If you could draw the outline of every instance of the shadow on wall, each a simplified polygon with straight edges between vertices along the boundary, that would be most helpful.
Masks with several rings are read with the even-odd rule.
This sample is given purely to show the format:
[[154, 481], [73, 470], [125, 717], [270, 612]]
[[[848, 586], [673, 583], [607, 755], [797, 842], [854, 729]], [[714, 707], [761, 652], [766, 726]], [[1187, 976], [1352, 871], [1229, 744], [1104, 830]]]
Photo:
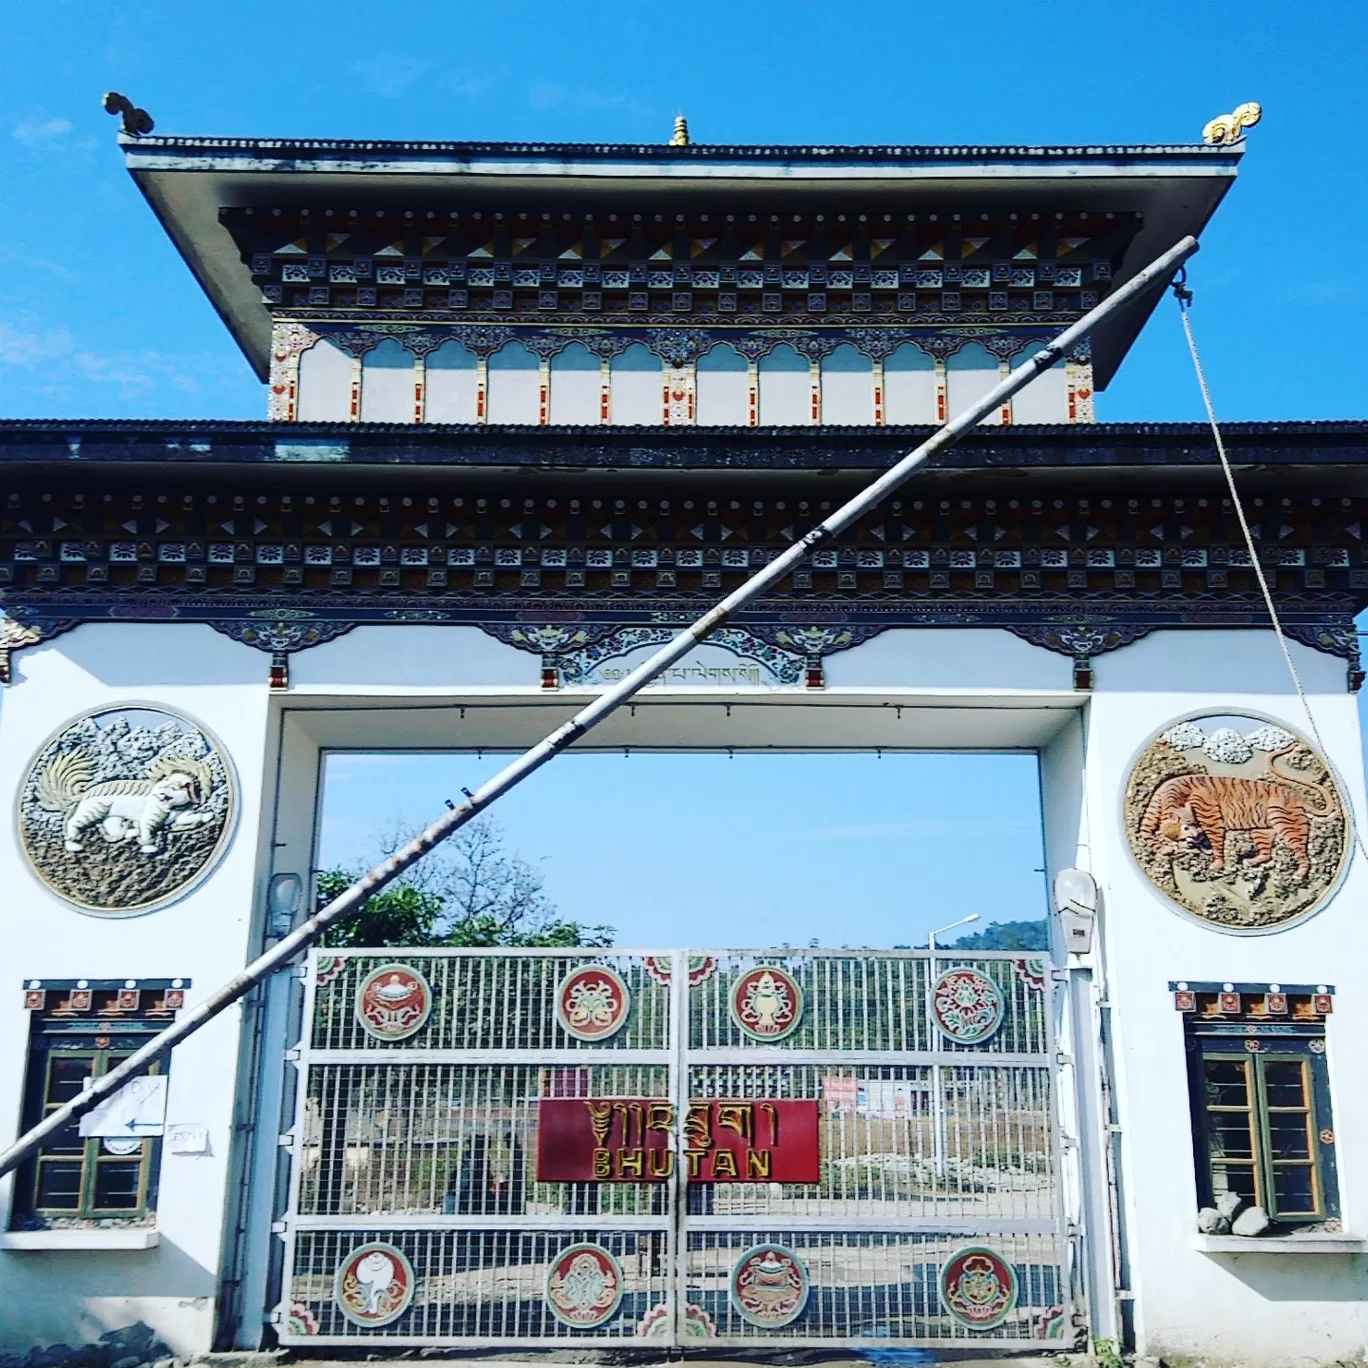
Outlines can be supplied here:
[[112, 1368], [113, 1364], [138, 1365], [151, 1364], [169, 1355], [169, 1349], [145, 1323], [140, 1322], [121, 1329], [107, 1332], [97, 1341], [77, 1347], [64, 1343], [35, 1347], [24, 1353], [0, 1353], [0, 1368]]
[[1211, 1256], [1224, 1270], [1266, 1301], [1307, 1303], [1358, 1302], [1368, 1297], [1368, 1255], [1348, 1256], [1336, 1253], [1287, 1255], [1280, 1253], [1251, 1252]]
[[29, 1251], [0, 1255], [0, 1302], [5, 1308], [0, 1324], [0, 1368], [47, 1368], [48, 1364], [106, 1368], [137, 1355], [137, 1362], [207, 1350], [217, 1285], [215, 1274], [165, 1237], [153, 1250], [117, 1255], [93, 1251]]
[[[1289, 695], [1294, 689], [1276, 636], [1271, 627], [1224, 630], [1199, 629], [1200, 664], [1193, 664], [1193, 635], [1184, 629], [1156, 630], [1124, 647], [1095, 657], [1095, 689], [1100, 692], [1109, 689], [1165, 693], [1196, 691], [1216, 693]], [[1289, 640], [1289, 648], [1304, 685], [1309, 693], [1344, 694], [1347, 687], [1347, 662], [1342, 658]]]
[[82, 625], [47, 643], [20, 651], [15, 658], [15, 680], [45, 684], [53, 669], [79, 670], [108, 687], [265, 684], [268, 678], [270, 654], [236, 642], [205, 624], [93, 623]]

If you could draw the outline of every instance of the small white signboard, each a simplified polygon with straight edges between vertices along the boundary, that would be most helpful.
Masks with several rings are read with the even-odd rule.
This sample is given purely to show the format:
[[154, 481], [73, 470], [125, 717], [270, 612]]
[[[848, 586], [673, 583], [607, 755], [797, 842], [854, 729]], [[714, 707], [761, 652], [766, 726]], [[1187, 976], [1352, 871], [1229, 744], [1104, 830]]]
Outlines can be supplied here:
[[207, 1155], [210, 1151], [208, 1128], [204, 1125], [184, 1123], [175, 1123], [166, 1128], [166, 1142], [171, 1155]]
[[164, 1127], [168, 1080], [166, 1075], [150, 1075], [133, 1079], [80, 1119], [78, 1129], [81, 1136], [136, 1138], [161, 1136]]

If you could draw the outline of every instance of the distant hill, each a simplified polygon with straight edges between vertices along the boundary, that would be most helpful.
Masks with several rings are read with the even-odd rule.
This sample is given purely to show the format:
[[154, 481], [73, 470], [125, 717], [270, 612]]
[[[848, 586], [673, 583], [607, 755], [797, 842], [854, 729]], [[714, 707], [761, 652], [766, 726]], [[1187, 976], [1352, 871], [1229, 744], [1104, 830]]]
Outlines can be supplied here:
[[1049, 949], [1048, 922], [1044, 919], [1033, 921], [992, 922], [981, 932], [963, 936], [954, 942], [953, 948], [962, 950], [1045, 951]]

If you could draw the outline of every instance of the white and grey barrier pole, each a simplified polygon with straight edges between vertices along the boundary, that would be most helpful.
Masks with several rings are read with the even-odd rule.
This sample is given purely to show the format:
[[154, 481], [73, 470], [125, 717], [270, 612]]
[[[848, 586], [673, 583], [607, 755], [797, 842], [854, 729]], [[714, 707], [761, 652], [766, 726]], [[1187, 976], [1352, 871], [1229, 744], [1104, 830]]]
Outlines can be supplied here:
[[769, 587], [785, 577], [812, 552], [834, 538], [899, 487], [932, 455], [951, 446], [955, 440], [1063, 357], [1072, 346], [1132, 299], [1167, 280], [1199, 247], [1191, 236], [1184, 238], [1037, 353], [1004, 380], [767, 565], [611, 688], [568, 720], [268, 950], [217, 991], [20, 1138], [0, 1156], [0, 1177], [12, 1170], [55, 1133], [90, 1110], [319, 939], [328, 926], [350, 914], [488, 806], [595, 727]]

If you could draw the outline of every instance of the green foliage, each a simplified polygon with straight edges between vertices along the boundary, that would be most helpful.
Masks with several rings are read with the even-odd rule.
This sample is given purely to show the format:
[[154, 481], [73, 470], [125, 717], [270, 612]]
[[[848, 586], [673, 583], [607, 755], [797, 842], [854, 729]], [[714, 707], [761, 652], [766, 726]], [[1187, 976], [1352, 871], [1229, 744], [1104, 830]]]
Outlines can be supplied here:
[[[614, 928], [604, 925], [587, 925], [557, 918], [535, 870], [517, 855], [506, 853], [500, 829], [487, 820], [471, 824], [445, 845], [325, 934], [323, 945], [363, 948], [451, 946], [458, 947], [604, 947], [614, 944]], [[316, 886], [319, 909], [347, 889], [363, 871], [338, 868], [319, 873]], [[397, 836], [387, 842], [389, 854], [403, 841]]]
[[[434, 936], [442, 910], [442, 901], [437, 895], [400, 882], [376, 894], [359, 910], [327, 931], [321, 943], [327, 946], [349, 947], [424, 946], [435, 944]], [[316, 881], [317, 903], [319, 909], [345, 891], [357, 875], [342, 868], [321, 872]]]
[[982, 932], [963, 936], [955, 942], [953, 948], [963, 950], [1033, 951], [1043, 952], [1049, 950], [1048, 922], [1044, 919], [1035, 921], [992, 922]]

